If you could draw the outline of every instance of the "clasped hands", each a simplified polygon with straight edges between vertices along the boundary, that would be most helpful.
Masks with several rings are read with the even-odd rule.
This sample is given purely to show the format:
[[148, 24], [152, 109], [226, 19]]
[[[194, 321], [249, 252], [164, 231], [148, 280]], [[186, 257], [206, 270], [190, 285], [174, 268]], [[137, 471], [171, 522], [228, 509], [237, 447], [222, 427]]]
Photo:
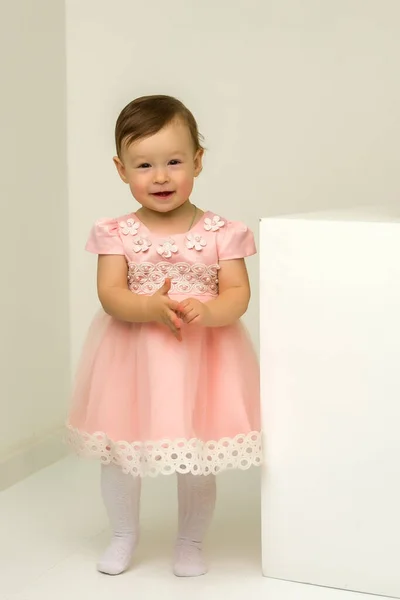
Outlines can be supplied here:
[[147, 298], [148, 303], [147, 306], [149, 321], [154, 321], [164, 323], [171, 331], [178, 341], [182, 341], [181, 327], [182, 323], [207, 326], [209, 319], [209, 309], [206, 304], [194, 298], [189, 298], [180, 302], [174, 301], [168, 296], [171, 286], [171, 279], [167, 278], [161, 288], [154, 294]]

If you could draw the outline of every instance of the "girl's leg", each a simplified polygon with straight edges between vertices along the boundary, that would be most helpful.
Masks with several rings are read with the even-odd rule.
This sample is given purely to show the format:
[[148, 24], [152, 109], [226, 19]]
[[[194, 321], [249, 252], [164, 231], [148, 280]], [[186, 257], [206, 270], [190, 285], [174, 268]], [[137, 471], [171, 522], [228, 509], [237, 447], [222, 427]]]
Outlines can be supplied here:
[[129, 567], [138, 541], [139, 527], [139, 516], [141, 485], [141, 478], [125, 474], [120, 467], [111, 464], [101, 466], [101, 488], [103, 500], [106, 508], [113, 533], [111, 543], [98, 563], [97, 568], [100, 572], [111, 575], [118, 575]]
[[200, 476], [189, 474], [178, 474], [178, 494], [179, 516], [178, 536], [175, 550], [173, 570], [175, 575], [181, 577], [190, 577], [204, 575], [207, 571], [202, 554], [202, 543], [212, 519], [216, 498], [216, 480], [214, 475]]

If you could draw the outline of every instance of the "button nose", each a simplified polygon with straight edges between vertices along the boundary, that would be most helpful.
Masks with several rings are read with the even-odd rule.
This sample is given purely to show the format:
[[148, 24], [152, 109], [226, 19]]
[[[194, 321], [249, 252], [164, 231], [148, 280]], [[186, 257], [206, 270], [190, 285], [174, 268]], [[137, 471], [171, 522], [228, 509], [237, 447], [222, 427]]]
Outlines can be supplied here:
[[160, 183], [165, 183], [169, 180], [167, 172], [165, 169], [158, 169], [155, 174], [154, 182], [157, 183], [162, 184]]

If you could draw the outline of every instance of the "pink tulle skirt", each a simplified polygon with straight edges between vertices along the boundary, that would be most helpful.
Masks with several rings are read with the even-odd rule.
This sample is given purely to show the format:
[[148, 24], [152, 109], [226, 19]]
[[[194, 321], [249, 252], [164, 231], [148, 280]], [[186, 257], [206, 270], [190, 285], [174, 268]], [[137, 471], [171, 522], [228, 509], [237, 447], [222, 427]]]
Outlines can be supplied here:
[[165, 326], [155, 323], [129, 323], [118, 321], [100, 311], [90, 328], [78, 370], [68, 423], [69, 442], [79, 455], [98, 458], [105, 464], [112, 462], [121, 466], [124, 471], [138, 476], [190, 472], [196, 474], [208, 474], [234, 468], [245, 469], [261, 463], [260, 409], [259, 404], [259, 368], [256, 356], [247, 332], [241, 323], [219, 328], [207, 328], [184, 325], [182, 331], [183, 341], [179, 343]]

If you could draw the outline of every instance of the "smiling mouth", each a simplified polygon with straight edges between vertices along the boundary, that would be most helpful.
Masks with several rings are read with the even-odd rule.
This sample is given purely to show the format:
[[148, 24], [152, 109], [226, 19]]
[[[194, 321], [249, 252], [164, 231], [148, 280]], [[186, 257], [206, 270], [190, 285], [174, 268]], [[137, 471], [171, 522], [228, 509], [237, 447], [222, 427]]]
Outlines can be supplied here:
[[166, 191], [162, 192], [158, 192], [151, 194], [157, 197], [164, 198], [166, 198], [172, 195], [175, 192], [169, 191]]

